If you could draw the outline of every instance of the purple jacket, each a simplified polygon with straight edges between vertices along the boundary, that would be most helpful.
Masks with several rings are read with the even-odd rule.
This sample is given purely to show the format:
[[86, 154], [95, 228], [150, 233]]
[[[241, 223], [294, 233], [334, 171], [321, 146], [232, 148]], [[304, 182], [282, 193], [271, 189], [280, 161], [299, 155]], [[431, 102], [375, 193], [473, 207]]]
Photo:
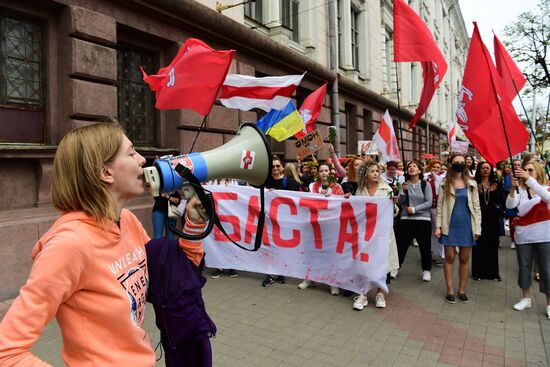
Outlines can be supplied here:
[[204, 263], [204, 258], [198, 268], [191, 262], [179, 246], [177, 240], [161, 239], [154, 239], [145, 245], [149, 270], [149, 283], [147, 297], [147, 301], [153, 304], [156, 318], [156, 325], [162, 331], [166, 332], [173, 347], [181, 342], [207, 337], [215, 336], [217, 330], [215, 325], [206, 312], [201, 290], [207, 280], [202, 274]]

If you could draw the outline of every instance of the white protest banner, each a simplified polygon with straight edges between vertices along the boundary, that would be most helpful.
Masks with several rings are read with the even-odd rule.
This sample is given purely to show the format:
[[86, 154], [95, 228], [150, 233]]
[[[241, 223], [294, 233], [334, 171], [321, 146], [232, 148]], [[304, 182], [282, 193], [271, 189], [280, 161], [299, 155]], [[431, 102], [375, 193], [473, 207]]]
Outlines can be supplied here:
[[[317, 194], [279, 190], [265, 192], [266, 217], [262, 247], [256, 252], [248, 252], [233, 246], [217, 228], [203, 241], [206, 265], [215, 268], [226, 268], [288, 276], [315, 281], [362, 293], [376, 287], [386, 290], [386, 274], [388, 270], [388, 248], [393, 222], [393, 203], [390, 199], [380, 198], [331, 196], [327, 197]], [[242, 245], [252, 247], [256, 230], [259, 210], [259, 189], [242, 186], [207, 186], [213, 193], [219, 218], [229, 236]]]

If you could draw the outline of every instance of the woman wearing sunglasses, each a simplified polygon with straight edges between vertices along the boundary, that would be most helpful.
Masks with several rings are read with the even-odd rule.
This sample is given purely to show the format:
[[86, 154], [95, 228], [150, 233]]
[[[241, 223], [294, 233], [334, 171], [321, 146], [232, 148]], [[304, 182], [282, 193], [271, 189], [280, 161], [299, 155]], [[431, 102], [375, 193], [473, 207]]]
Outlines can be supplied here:
[[546, 313], [550, 320], [550, 230], [550, 193], [543, 166], [535, 161], [530, 161], [521, 168], [515, 169], [515, 176], [512, 180], [512, 186], [506, 201], [507, 209], [518, 208], [518, 216], [515, 221], [515, 239], [519, 269], [518, 284], [522, 290], [522, 299], [512, 307], [516, 310], [521, 311], [531, 307], [530, 297], [532, 280], [531, 276], [535, 253], [537, 254], [540, 276], [540, 291], [546, 295], [547, 302]]

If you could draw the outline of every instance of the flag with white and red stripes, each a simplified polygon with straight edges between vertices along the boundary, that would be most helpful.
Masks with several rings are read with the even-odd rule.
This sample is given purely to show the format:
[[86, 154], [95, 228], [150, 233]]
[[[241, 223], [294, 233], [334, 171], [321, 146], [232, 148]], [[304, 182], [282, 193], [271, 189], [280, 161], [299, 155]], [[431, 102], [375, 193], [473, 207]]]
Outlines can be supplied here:
[[448, 146], [451, 147], [456, 140], [456, 126], [454, 122], [455, 121], [450, 121], [449, 124], [449, 128], [447, 134]]
[[[518, 207], [518, 219], [515, 223], [515, 238], [517, 244], [528, 243], [539, 243], [547, 241], [547, 233], [550, 226], [550, 205], [542, 200], [540, 196], [537, 196], [527, 201], [522, 203]], [[550, 188], [546, 187], [546, 191], [550, 191]]]
[[373, 137], [373, 141], [380, 150], [385, 161], [395, 161], [400, 160], [400, 154], [399, 150], [396, 136], [394, 130], [392, 121], [388, 111], [387, 109], [380, 123], [378, 130]]
[[285, 108], [297, 87], [305, 74], [301, 75], [274, 76], [259, 78], [247, 75], [233, 74], [228, 75], [223, 83], [219, 100], [225, 107], [238, 109], [247, 111], [257, 107], [267, 112], [272, 109], [281, 110]]

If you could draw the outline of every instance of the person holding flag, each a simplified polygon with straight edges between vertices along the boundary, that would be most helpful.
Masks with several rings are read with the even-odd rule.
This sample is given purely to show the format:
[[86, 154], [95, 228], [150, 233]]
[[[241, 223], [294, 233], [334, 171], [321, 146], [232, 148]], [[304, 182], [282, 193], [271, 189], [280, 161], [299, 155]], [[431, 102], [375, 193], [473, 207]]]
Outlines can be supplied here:
[[512, 178], [512, 188], [506, 200], [507, 209], [518, 208], [518, 217], [515, 221], [515, 238], [517, 256], [519, 268], [518, 277], [518, 284], [522, 290], [522, 299], [512, 307], [518, 311], [522, 311], [531, 307], [531, 287], [532, 279], [531, 275], [535, 254], [537, 254], [540, 278], [540, 291], [546, 295], [546, 314], [550, 320], [550, 230], [550, 193], [545, 174], [544, 167], [536, 161], [530, 161], [514, 171], [517, 178]]

